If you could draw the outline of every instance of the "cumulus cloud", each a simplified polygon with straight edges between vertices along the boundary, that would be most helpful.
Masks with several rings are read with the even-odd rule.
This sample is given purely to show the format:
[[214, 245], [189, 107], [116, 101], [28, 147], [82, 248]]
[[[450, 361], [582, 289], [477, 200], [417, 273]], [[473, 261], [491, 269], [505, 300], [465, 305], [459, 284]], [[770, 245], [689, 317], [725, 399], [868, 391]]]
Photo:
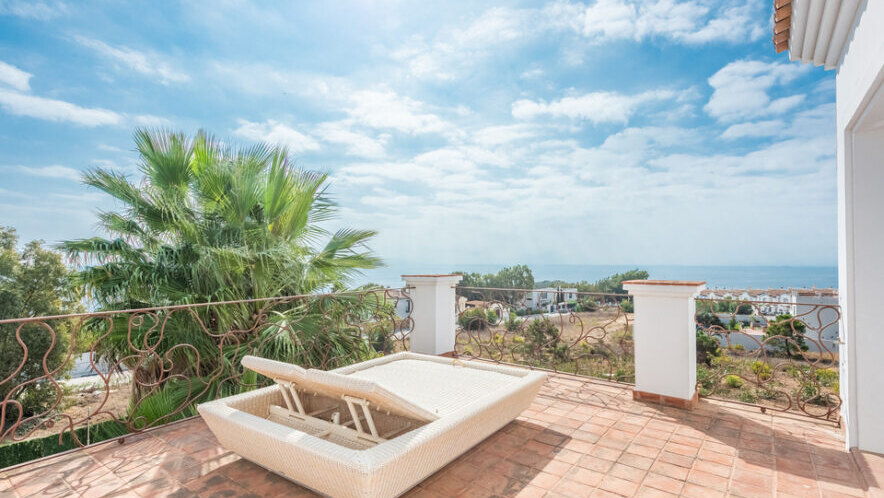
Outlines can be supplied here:
[[[733, 2], [720, 2], [713, 0], [597, 0], [590, 3], [558, 1], [537, 9], [490, 8], [463, 25], [445, 27], [429, 40], [423, 35], [414, 36], [389, 53], [393, 59], [407, 64], [410, 75], [416, 78], [443, 81], [458, 79], [492, 53], [547, 36], [570, 32], [591, 43], [601, 43], [619, 40], [643, 41], [650, 38], [663, 38], [683, 44], [700, 44], [716, 42], [742, 43], [759, 39], [766, 33], [767, 26], [764, 21], [765, 5], [757, 0], [745, 0]], [[565, 49], [565, 59], [581, 60], [580, 54], [571, 47]], [[524, 72], [522, 78], [536, 77], [540, 74], [536, 68]]]
[[174, 68], [158, 54], [145, 52], [124, 46], [112, 46], [102, 41], [78, 35], [73, 39], [81, 45], [93, 50], [100, 55], [138, 73], [155, 78], [161, 83], [165, 85], [172, 83], [180, 83], [189, 81], [190, 77], [182, 71]]
[[745, 59], [731, 62], [710, 77], [708, 83], [713, 89], [713, 93], [704, 109], [710, 116], [724, 122], [741, 120], [782, 113], [790, 110], [802, 103], [805, 97], [802, 93], [779, 98], [772, 98], [769, 93], [773, 89], [786, 85], [808, 71], [809, 67], [787, 63], [767, 62]]
[[30, 90], [29, 81], [33, 74], [28, 73], [2, 61], [0, 61], [0, 84], [4, 84], [22, 92], [26, 92]]
[[69, 122], [85, 126], [116, 125], [122, 123], [124, 119], [123, 115], [113, 111], [99, 108], [86, 108], [68, 102], [0, 89], [0, 107], [10, 114], [60, 122]]
[[731, 140], [750, 137], [767, 137], [781, 134], [786, 124], [781, 120], [766, 120], [764, 121], [748, 122], [731, 125], [721, 134], [721, 138]]
[[353, 93], [350, 99], [350, 105], [344, 110], [354, 121], [362, 125], [378, 129], [390, 129], [409, 134], [434, 133], [444, 132], [451, 129], [451, 125], [435, 114], [427, 111], [425, 104], [411, 98], [402, 96], [392, 91], [362, 90]]
[[80, 171], [66, 166], [58, 165], [49, 165], [51, 166], [39, 167], [18, 166], [18, 170], [29, 175], [47, 178], [72, 180], [75, 181], [79, 181], [81, 175]]
[[571, 96], [549, 102], [541, 100], [535, 101], [524, 99], [518, 100], [512, 104], [512, 116], [518, 119], [532, 119], [544, 115], [590, 121], [596, 124], [607, 123], [626, 123], [630, 116], [634, 114], [640, 105], [652, 102], [671, 99], [678, 97], [678, 93], [670, 90], [653, 90], [634, 95], [625, 95], [615, 92], [593, 92], [575, 96]]
[[273, 120], [268, 120], [262, 123], [258, 122], [250, 122], [242, 119], [238, 120], [239, 127], [234, 130], [233, 133], [246, 139], [258, 142], [264, 142], [275, 145], [279, 145], [287, 147], [289, 151], [296, 154], [319, 149], [319, 145], [316, 140], [280, 122]]
[[354, 156], [369, 158], [379, 158], [385, 156], [385, 146], [389, 142], [391, 137], [387, 134], [383, 134], [376, 138], [352, 130], [351, 125], [347, 122], [342, 121], [340, 122], [331, 122], [321, 123], [315, 128], [314, 132], [318, 137], [327, 142], [344, 146], [346, 154]]

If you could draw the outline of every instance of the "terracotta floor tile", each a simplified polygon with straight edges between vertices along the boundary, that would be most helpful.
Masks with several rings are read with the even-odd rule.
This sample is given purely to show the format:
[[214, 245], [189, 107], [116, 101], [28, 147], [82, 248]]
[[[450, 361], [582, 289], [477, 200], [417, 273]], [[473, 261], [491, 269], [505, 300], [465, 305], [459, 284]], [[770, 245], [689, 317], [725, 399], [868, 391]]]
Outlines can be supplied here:
[[644, 478], [647, 472], [644, 470], [633, 467], [620, 463], [615, 463], [608, 472], [609, 475], [613, 475], [630, 481], [640, 483]]
[[651, 466], [650, 471], [661, 475], [684, 481], [690, 472], [690, 469], [662, 461], [658, 460]]
[[604, 473], [581, 467], [574, 467], [563, 477], [569, 479], [588, 485], [595, 487], [605, 478], [606, 474]]
[[624, 496], [632, 496], [638, 490], [639, 484], [635, 482], [620, 478], [610, 474], [609, 473], [601, 482], [598, 486], [598, 488]]
[[568, 479], [562, 479], [552, 491], [563, 496], [576, 498], [577, 497], [586, 497], [591, 495], [595, 488], [589, 485]]
[[714, 462], [698, 459], [694, 464], [693, 469], [705, 472], [726, 478], [730, 477], [732, 469], [731, 465], [724, 465]]
[[651, 472], [649, 472], [643, 481], [642, 485], [674, 494], [680, 494], [681, 491], [684, 485], [684, 481], [665, 476]]
[[681, 455], [673, 453], [666, 451], [662, 451], [657, 460], [687, 468], [692, 468], [695, 459], [691, 456]]
[[650, 468], [654, 462], [653, 459], [629, 453], [625, 453], [618, 459], [618, 463], [622, 463], [626, 465], [638, 468], [644, 470], [646, 470]]
[[599, 458], [612, 461], [613, 462], [617, 461], [621, 454], [623, 454], [621, 450], [611, 448], [604, 446], [599, 443], [588, 452], [588, 455]]
[[613, 466], [614, 462], [609, 460], [590, 455], [583, 455], [577, 463], [578, 466], [600, 472], [606, 472]]
[[701, 486], [723, 491], [728, 489], [729, 480], [727, 477], [723, 477], [698, 470], [695, 468], [688, 474], [687, 481]]
[[691, 483], [686, 483], [681, 493], [684, 496], [691, 498], [714, 498], [726, 496], [726, 492], [707, 488]]

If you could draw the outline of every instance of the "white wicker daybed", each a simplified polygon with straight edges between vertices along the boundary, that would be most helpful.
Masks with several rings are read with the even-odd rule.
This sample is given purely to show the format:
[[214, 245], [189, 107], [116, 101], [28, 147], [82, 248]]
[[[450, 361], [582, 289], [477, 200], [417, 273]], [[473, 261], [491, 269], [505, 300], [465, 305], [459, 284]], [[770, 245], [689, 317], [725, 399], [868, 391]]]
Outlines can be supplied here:
[[313, 490], [334, 497], [392, 497], [402, 494], [514, 419], [528, 407], [546, 378], [546, 373], [491, 364], [404, 352], [331, 371], [308, 370], [292, 365], [250, 356], [243, 359], [242, 365], [273, 379], [276, 385], [202, 404], [197, 409], [223, 447]]

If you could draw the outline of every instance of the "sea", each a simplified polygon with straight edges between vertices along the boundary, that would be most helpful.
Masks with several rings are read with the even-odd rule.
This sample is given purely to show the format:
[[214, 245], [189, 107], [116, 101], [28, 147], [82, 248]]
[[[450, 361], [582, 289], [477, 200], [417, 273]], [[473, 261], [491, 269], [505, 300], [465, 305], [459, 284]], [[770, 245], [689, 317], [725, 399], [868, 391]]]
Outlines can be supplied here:
[[[637, 269], [648, 270], [651, 279], [705, 281], [708, 288], [772, 289], [783, 288], [838, 288], [837, 266], [690, 266], [668, 265], [577, 265], [555, 264], [529, 264], [536, 282], [547, 280], [561, 280], [567, 282], [594, 282], [616, 273]], [[354, 283], [358, 285], [368, 283], [397, 288], [403, 284], [401, 274], [430, 274], [459, 272], [495, 273], [507, 265], [483, 264], [430, 264], [391, 264], [385, 267], [366, 271]]]

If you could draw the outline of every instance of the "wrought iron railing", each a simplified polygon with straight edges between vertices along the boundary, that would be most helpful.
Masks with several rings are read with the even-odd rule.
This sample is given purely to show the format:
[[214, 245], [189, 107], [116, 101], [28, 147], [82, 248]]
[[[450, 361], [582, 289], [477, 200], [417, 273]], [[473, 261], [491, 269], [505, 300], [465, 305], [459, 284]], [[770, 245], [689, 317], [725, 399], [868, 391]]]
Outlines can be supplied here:
[[567, 290], [537, 290], [494, 288], [458, 287], [456, 293], [457, 327], [455, 353], [460, 357], [484, 359], [500, 363], [507, 363], [560, 372], [596, 377], [619, 382], [634, 383], [634, 353], [631, 322], [632, 302], [628, 295], [579, 292]]
[[111, 432], [124, 433], [139, 431], [196, 413], [194, 404], [267, 384], [268, 380], [242, 369], [239, 362], [244, 355], [253, 354], [310, 367], [329, 369], [407, 348], [412, 327], [410, 298], [403, 289], [380, 289], [317, 295], [304, 295], [55, 316], [0, 320], [0, 340], [4, 361], [0, 366], [0, 444], [57, 434], [59, 444], [82, 445], [90, 441], [90, 430], [113, 425]]
[[762, 311], [770, 311], [772, 303], [765, 301], [746, 301], [701, 298], [697, 300], [696, 323], [697, 327], [698, 389], [701, 395], [724, 398], [760, 406], [762, 410], [797, 411], [812, 417], [840, 421], [839, 409], [842, 401], [839, 392], [839, 326], [841, 314], [838, 304], [814, 303], [777, 303], [779, 315], [767, 315]]

